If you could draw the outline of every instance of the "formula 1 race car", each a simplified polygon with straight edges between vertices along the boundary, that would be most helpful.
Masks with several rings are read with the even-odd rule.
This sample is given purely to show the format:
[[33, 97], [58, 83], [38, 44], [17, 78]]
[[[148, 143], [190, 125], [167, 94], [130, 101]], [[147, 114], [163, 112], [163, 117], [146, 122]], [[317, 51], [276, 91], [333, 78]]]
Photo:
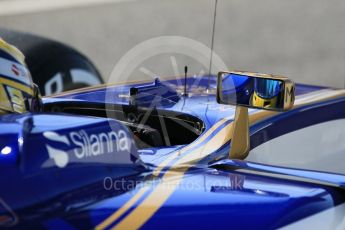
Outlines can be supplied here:
[[[0, 227], [20, 229], [163, 229], [204, 229], [227, 228], [242, 229], [311, 228], [332, 229], [344, 227], [345, 201], [344, 191], [345, 181], [345, 130], [345, 90], [297, 84], [284, 77], [250, 72], [232, 71], [211, 75], [176, 77], [169, 79], [88, 87], [43, 97], [39, 109], [19, 112], [17, 102], [13, 102], [13, 112], [0, 115]], [[2, 84], [8, 96], [19, 83], [14, 70], [14, 76], [1, 75]], [[7, 55], [17, 67], [21, 65]]]

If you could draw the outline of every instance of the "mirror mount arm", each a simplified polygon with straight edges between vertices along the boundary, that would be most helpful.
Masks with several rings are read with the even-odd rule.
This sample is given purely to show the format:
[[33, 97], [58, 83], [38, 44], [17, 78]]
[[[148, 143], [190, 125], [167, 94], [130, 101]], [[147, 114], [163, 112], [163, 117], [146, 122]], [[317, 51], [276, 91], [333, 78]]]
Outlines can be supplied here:
[[249, 127], [249, 121], [248, 108], [246, 107], [240, 106], [236, 106], [235, 118], [234, 119], [233, 124], [232, 135], [231, 146], [229, 154], [229, 159], [244, 159], [248, 155], [250, 148]]

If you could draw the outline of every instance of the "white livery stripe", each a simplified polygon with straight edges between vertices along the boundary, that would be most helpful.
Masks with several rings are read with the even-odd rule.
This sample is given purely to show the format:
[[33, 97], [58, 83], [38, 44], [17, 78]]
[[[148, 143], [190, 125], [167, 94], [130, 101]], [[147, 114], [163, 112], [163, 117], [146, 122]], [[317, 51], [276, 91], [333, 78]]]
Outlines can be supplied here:
[[31, 85], [31, 79], [28, 70], [22, 65], [18, 63], [2, 58], [0, 58], [0, 71], [1, 69], [0, 75], [2, 75], [9, 78], [23, 83], [29, 85]]
[[307, 103], [315, 102], [323, 99], [339, 95], [345, 93], [345, 90], [339, 89], [340, 90], [328, 89], [324, 89], [316, 91], [310, 93], [301, 95], [296, 97], [295, 105], [299, 105]]

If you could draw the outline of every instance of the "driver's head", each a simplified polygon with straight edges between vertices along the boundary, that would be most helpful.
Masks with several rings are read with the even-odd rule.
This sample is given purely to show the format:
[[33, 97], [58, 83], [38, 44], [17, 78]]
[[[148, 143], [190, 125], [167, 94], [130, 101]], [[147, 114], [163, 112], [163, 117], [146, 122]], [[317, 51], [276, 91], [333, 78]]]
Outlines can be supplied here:
[[267, 108], [274, 107], [277, 105], [278, 100], [278, 96], [280, 92], [281, 88], [280, 82], [276, 80], [267, 79], [263, 80], [262, 79], [258, 80], [255, 77], [254, 86], [254, 92], [252, 100], [252, 105], [254, 106]]
[[0, 114], [11, 113], [20, 113], [40, 111], [41, 107], [41, 100], [39, 92], [37, 87], [33, 83], [30, 73], [25, 63], [24, 59], [24, 55], [15, 47], [7, 43], [0, 38]]

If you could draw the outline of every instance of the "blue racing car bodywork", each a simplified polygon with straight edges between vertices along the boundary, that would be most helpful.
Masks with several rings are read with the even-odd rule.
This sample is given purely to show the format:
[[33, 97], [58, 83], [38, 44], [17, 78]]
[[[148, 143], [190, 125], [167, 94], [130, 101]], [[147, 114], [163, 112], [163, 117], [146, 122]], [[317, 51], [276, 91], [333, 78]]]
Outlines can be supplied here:
[[[283, 113], [254, 109], [249, 109], [250, 139], [250, 151], [248, 157], [242, 160], [228, 159], [235, 112], [235, 106], [217, 104], [216, 99], [216, 78], [212, 76], [201, 76], [184, 79], [158, 80], [154, 81], [92, 87], [68, 92], [43, 99], [45, 112], [36, 114], [4, 115], [0, 117], [0, 182], [2, 187], [0, 195], [0, 226], [17, 228], [44, 229], [132, 229], [139, 228], [170, 229], [185, 228], [206, 229], [221, 227], [240, 229], [272, 229], [299, 225], [315, 216], [325, 214], [323, 223], [335, 228], [342, 221], [344, 210], [345, 162], [343, 156], [345, 149], [328, 149], [319, 152], [329, 152], [328, 156], [302, 147], [304, 140], [288, 138], [295, 133], [329, 122], [336, 122], [345, 118], [345, 90], [296, 84], [296, 100], [293, 109]], [[273, 147], [280, 138], [291, 140], [277, 150]], [[181, 82], [186, 81], [186, 96]], [[333, 210], [331, 215], [327, 215], [328, 210]]]

